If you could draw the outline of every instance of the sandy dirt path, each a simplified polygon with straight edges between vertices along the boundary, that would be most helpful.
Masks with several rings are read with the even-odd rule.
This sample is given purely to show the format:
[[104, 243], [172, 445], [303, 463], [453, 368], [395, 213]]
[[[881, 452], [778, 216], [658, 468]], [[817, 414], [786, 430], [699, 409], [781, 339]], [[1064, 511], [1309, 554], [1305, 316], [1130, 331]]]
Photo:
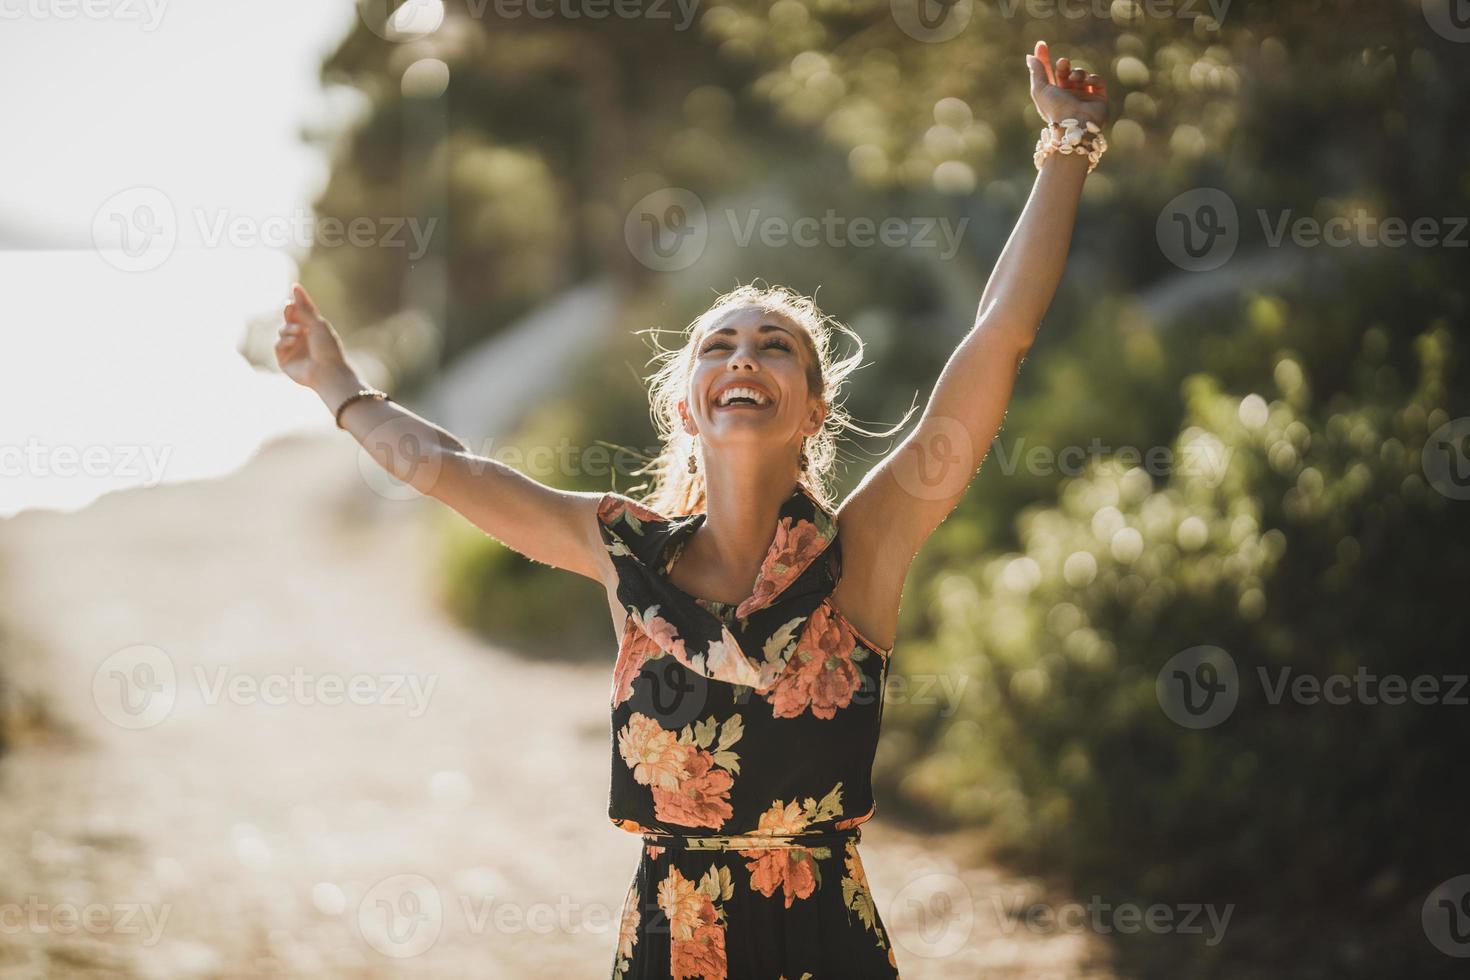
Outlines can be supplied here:
[[[638, 842], [605, 818], [609, 742], [606, 669], [539, 662], [485, 644], [445, 619], [433, 596], [432, 500], [384, 501], [359, 474], [356, 446], [335, 434], [281, 439], [228, 478], [118, 493], [74, 514], [25, 513], [0, 525], [0, 658], [22, 686], [44, 697], [63, 734], [24, 736], [0, 762], [0, 977], [95, 976], [606, 977]], [[869, 875], [906, 977], [1104, 977], [1097, 939], [1076, 932], [1034, 931], [1007, 921], [1002, 910], [1042, 895], [1035, 884], [965, 859], [964, 839], [927, 837], [886, 824], [880, 812], [862, 843]], [[357, 683], [356, 703], [321, 703], [348, 694], [315, 683]]]

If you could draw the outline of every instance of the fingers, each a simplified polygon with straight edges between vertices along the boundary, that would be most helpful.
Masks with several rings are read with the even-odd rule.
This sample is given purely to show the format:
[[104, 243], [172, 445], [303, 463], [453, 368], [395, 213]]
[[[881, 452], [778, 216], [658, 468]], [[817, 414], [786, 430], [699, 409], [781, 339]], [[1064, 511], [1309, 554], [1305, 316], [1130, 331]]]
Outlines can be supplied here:
[[295, 335], [288, 335], [283, 332], [274, 345], [274, 352], [279, 364], [283, 364], [295, 358], [301, 342], [299, 337]]
[[1045, 84], [1096, 95], [1106, 96], [1105, 82], [1100, 75], [1075, 67], [1067, 56], [1058, 59], [1053, 67], [1046, 41], [1037, 41], [1033, 54], [1027, 56], [1026, 62], [1031, 74], [1031, 81], [1033, 89]]
[[1034, 50], [1034, 56], [1041, 64], [1044, 70], [1047, 84], [1056, 85], [1057, 79], [1051, 63], [1048, 46], [1044, 40], [1038, 40]]
[[1030, 82], [1033, 93], [1048, 84], [1046, 71], [1040, 59], [1028, 54], [1025, 59], [1030, 73]]
[[314, 303], [301, 284], [297, 283], [293, 285], [293, 297], [296, 303], [300, 305], [312, 316], [319, 316], [319, 312]]

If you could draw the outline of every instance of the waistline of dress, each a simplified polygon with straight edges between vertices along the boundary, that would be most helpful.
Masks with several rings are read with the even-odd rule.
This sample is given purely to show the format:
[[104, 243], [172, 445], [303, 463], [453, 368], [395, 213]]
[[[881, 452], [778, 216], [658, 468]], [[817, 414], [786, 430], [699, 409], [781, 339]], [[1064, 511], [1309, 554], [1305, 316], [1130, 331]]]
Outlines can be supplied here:
[[677, 850], [703, 850], [718, 851], [810, 849], [859, 843], [861, 836], [861, 827], [855, 827], [828, 832], [802, 833], [788, 835], [772, 834], [693, 836], [666, 834], [645, 831], [641, 836], [645, 844]]

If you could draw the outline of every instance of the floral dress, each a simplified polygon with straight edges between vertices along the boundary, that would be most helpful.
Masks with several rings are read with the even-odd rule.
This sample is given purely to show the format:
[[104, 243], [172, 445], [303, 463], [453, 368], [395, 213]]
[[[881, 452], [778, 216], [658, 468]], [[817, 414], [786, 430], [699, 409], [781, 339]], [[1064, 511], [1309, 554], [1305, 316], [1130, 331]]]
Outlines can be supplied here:
[[597, 512], [602, 536], [618, 574], [617, 598], [627, 613], [612, 681], [612, 774], [609, 815], [615, 824], [645, 839], [641, 859], [623, 908], [612, 977], [782, 980], [859, 980], [897, 977], [894, 955], [858, 855], [859, 826], [874, 814], [870, 774], [878, 737], [888, 653], [864, 638], [830, 601], [842, 569], [834, 517], [799, 483], [781, 507], [773, 539], [751, 593], [737, 605], [695, 598], [670, 583], [669, 571], [705, 514], [669, 519], [618, 493], [604, 494]]

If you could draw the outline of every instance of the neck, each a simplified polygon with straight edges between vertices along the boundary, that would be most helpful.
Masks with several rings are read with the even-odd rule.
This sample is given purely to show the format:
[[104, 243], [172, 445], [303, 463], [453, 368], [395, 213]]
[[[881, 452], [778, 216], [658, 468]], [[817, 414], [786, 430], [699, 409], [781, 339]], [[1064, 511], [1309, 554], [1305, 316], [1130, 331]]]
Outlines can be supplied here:
[[700, 534], [706, 538], [707, 553], [722, 567], [749, 572], [752, 579], [769, 551], [781, 507], [796, 489], [797, 479], [794, 461], [767, 451], [748, 455], [723, 453], [716, 459], [705, 457], [706, 489], [706, 518]]

